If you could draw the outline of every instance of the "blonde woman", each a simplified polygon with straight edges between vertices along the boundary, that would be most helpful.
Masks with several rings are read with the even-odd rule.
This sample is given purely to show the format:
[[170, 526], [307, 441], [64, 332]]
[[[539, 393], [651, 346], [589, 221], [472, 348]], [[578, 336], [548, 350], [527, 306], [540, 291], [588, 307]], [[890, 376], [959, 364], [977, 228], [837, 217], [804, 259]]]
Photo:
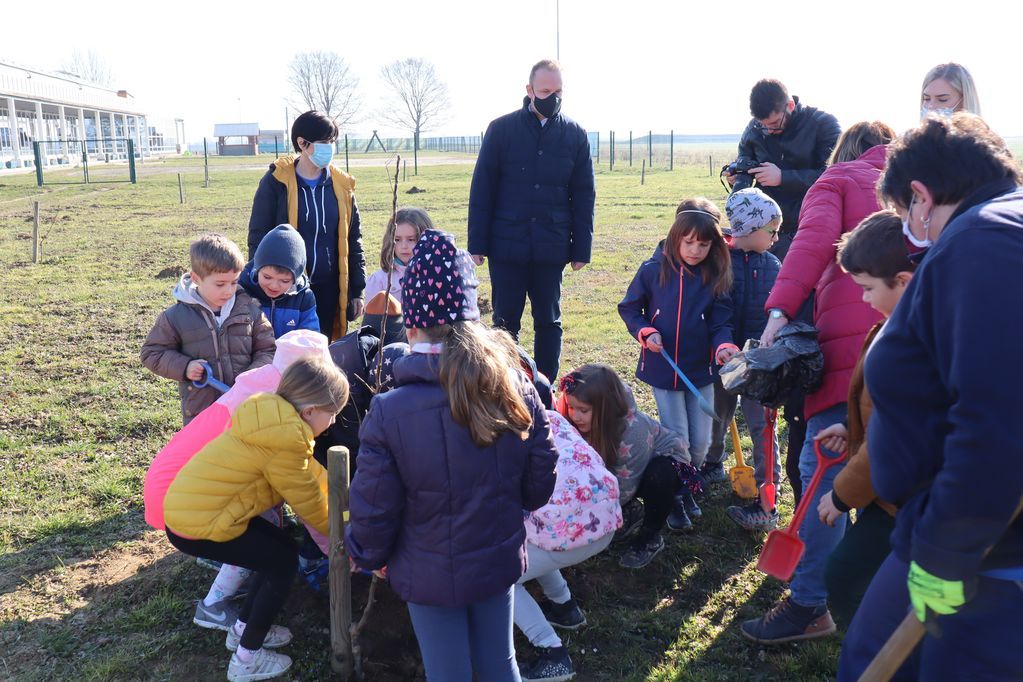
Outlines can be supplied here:
[[944, 63], [932, 68], [924, 78], [921, 90], [921, 120], [932, 114], [950, 117], [953, 113], [961, 111], [981, 115], [979, 100], [972, 76], [964, 66], [956, 63]]

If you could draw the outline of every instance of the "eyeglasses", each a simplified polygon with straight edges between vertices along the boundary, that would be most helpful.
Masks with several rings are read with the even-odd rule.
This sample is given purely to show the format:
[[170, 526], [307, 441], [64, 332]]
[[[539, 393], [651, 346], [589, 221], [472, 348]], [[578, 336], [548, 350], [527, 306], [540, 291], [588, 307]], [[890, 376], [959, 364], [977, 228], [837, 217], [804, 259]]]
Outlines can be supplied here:
[[767, 125], [760, 121], [756, 121], [756, 127], [763, 132], [771, 134], [772, 133], [779, 133], [783, 131], [788, 117], [788, 111], [783, 111], [781, 116], [775, 124], [771, 125]]
[[770, 229], [764, 228], [760, 228], [761, 230], [765, 232], [772, 238], [774, 238], [778, 233], [778, 228]]

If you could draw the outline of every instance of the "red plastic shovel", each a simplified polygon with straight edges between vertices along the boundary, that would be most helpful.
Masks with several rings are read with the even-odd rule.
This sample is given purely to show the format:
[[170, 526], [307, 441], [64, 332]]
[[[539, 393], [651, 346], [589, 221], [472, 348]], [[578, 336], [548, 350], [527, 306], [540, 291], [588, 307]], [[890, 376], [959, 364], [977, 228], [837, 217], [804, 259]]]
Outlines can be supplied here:
[[765, 419], [768, 427], [766, 437], [766, 446], [767, 450], [765, 480], [760, 489], [760, 500], [763, 510], [769, 514], [776, 508], [776, 486], [774, 482], [774, 476], [775, 462], [777, 455], [774, 450], [775, 432], [777, 413], [777, 409], [765, 408]]
[[790, 526], [783, 530], [774, 530], [769, 534], [758, 560], [757, 568], [763, 572], [782, 581], [789, 581], [803, 554], [805, 546], [798, 536], [798, 531], [810, 506], [815, 498], [815, 493], [827, 469], [840, 463], [845, 460], [847, 453], [843, 452], [836, 457], [828, 457], [823, 454], [819, 441], [814, 441], [817, 464], [816, 471], [797, 508]]

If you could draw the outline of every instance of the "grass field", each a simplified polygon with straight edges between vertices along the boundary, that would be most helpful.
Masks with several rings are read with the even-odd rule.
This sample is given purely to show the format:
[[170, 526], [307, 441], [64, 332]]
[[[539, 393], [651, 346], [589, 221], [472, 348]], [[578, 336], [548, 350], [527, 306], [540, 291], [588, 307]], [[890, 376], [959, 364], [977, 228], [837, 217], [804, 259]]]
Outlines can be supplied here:
[[[222, 231], [244, 246], [251, 198], [265, 161], [218, 159], [211, 166], [211, 187], [203, 188], [203, 170], [194, 157], [141, 165], [139, 184], [47, 185], [40, 189], [31, 175], [0, 175], [0, 478], [0, 675], [7, 679], [223, 679], [228, 658], [220, 634], [191, 625], [194, 600], [204, 595], [213, 574], [177, 552], [142, 520], [141, 480], [152, 457], [181, 424], [174, 384], [142, 369], [137, 352], [158, 311], [171, 303], [172, 274], [187, 266], [187, 243], [203, 231]], [[766, 649], [749, 643], [737, 632], [740, 620], [759, 616], [785, 589], [753, 568], [763, 537], [739, 532], [723, 514], [731, 493], [721, 486], [708, 493], [696, 535], [667, 537], [668, 548], [650, 567], [634, 573], [618, 568], [616, 549], [565, 573], [591, 624], [566, 638], [581, 680], [824, 680], [833, 676], [838, 640]], [[697, 152], [692, 165], [648, 172], [642, 186], [638, 167], [599, 171], [594, 262], [579, 273], [565, 273], [563, 370], [590, 360], [610, 363], [632, 384], [643, 406], [653, 411], [649, 390], [632, 379], [637, 352], [614, 308], [635, 270], [666, 231], [678, 200], [700, 194], [722, 202], [724, 195], [716, 177], [708, 177], [707, 153]], [[418, 176], [401, 183], [401, 204], [427, 207], [438, 225], [464, 239], [471, 159], [445, 155], [445, 164], [431, 165], [427, 154]], [[392, 594], [385, 594], [366, 631], [367, 679], [412, 679], [415, 646], [404, 612]], [[297, 584], [282, 619], [297, 635], [286, 651], [296, 660], [290, 679], [318, 679], [329, 675], [327, 603]], [[369, 263], [373, 263], [391, 205], [383, 157], [354, 167]], [[42, 261], [31, 264], [31, 200], [41, 202]], [[177, 175], [183, 173], [186, 203], [179, 203]], [[356, 601], [364, 600], [365, 584], [356, 583]], [[783, 497], [783, 516], [788, 517], [790, 497]], [[404, 195], [413, 184], [426, 193]], [[94, 181], [108, 171], [93, 169]]]

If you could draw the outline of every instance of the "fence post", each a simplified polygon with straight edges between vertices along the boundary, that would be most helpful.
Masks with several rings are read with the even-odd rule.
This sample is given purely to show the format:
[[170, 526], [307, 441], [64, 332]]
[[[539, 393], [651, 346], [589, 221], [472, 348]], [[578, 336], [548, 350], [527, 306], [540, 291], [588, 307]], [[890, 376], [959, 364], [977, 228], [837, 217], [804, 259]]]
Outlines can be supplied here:
[[632, 167], [633, 163], [633, 134], [631, 130], [629, 132], [629, 166]]
[[204, 187], [209, 189], [209, 175], [208, 152], [208, 145], [207, 140], [204, 136], [203, 144], [204, 142]]
[[87, 142], [83, 141], [82, 146], [82, 156], [83, 178], [85, 184], [89, 184], [88, 167], [88, 155], [86, 143]]
[[599, 131], [595, 134], [597, 135], [596, 144], [596, 164], [599, 165], [600, 153], [600, 136]]
[[344, 540], [344, 518], [349, 506], [349, 450], [339, 445], [328, 449], [328, 483], [329, 545], [331, 558], [328, 576], [330, 611], [331, 668], [347, 682], [354, 677], [354, 661], [351, 632], [352, 621], [351, 582], [347, 549]]
[[403, 165], [403, 182], [407, 180], [407, 159], [403, 159], [402, 163]]
[[709, 177], [713, 177], [713, 160], [712, 155], [709, 155], [708, 160], [708, 173]]
[[39, 217], [40, 207], [38, 201], [33, 201], [33, 221], [32, 244], [32, 263], [38, 263], [39, 255]]
[[182, 205], [184, 203], [183, 186], [181, 172], [177, 174], [179, 193], [179, 200]]
[[[42, 156], [41, 151], [41, 143], [38, 141], [34, 141], [33, 145], [34, 160], [37, 182], [37, 186], [43, 186]], [[13, 134], [18, 134], [18, 131], [13, 131]]]
[[609, 134], [610, 151], [609, 166], [609, 170], [613, 171], [614, 167], [615, 155], [615, 146], [614, 131], [612, 130]]
[[673, 128], [670, 132], [669, 158], [669, 171], [673, 170], [673, 153], [674, 139]]
[[346, 172], [350, 172], [349, 165], [349, 145], [348, 136], [349, 135], [345, 134], [345, 156]]
[[127, 145], [129, 168], [129, 175], [131, 184], [137, 184], [136, 166], [135, 162], [134, 145], [134, 140], [131, 138], [127, 138]]
[[652, 169], [652, 129], [648, 134], [648, 164]]
[[414, 135], [414, 175], [418, 177], [418, 156], [419, 136], [419, 132], [415, 130]]
[[641, 185], [645, 185], [645, 177], [646, 159], [643, 159], [642, 163], [641, 178]]
[[278, 136], [276, 135], [274, 136], [275, 150], [275, 159], [279, 159], [279, 155]]

